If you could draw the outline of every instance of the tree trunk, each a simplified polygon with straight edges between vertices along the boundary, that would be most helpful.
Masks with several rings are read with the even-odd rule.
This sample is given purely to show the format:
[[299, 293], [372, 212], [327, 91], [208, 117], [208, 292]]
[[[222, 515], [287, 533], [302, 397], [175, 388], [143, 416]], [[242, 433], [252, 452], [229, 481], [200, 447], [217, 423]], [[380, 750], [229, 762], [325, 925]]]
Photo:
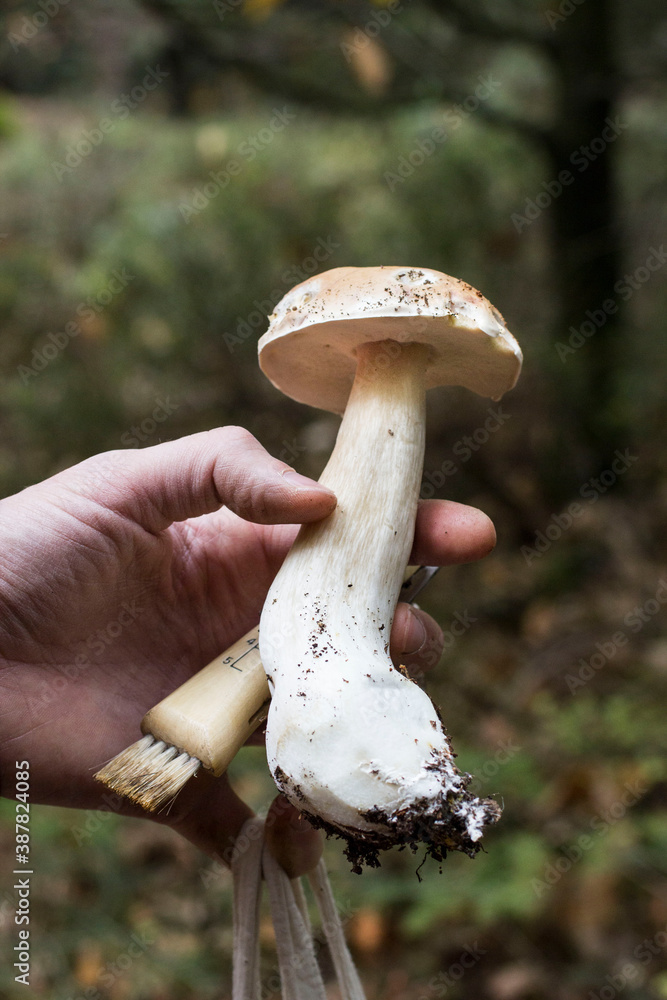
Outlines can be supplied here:
[[553, 257], [559, 307], [555, 335], [553, 368], [558, 399], [567, 402], [571, 411], [558, 417], [559, 428], [567, 424], [579, 475], [587, 476], [603, 467], [613, 449], [625, 443], [614, 414], [620, 320], [618, 312], [605, 312], [605, 304], [621, 305], [614, 290], [621, 268], [621, 243], [616, 205], [614, 166], [622, 124], [615, 112], [618, 82], [613, 55], [611, 0], [587, 0], [556, 27], [555, 52], [561, 90], [561, 105], [551, 151], [552, 178], [567, 170], [573, 179], [553, 202]]

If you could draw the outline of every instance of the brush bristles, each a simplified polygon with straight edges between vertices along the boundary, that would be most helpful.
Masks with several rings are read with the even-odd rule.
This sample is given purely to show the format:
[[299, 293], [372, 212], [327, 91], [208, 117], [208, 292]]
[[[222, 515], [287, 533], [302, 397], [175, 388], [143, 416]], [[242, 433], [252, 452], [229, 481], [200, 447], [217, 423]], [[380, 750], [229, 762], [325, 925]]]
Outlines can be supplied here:
[[155, 811], [166, 802], [174, 798], [184, 785], [197, 771], [201, 765], [200, 760], [148, 735], [120, 753], [94, 775], [95, 779], [149, 811]]

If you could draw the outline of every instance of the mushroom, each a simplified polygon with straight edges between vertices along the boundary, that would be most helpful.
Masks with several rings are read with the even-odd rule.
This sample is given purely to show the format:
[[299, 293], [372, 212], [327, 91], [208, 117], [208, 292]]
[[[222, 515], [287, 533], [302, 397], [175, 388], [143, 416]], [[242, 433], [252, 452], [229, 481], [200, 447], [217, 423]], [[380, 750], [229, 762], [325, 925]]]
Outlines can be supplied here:
[[522, 354], [499, 312], [477, 290], [459, 280], [428, 268], [344, 267], [322, 273], [296, 286], [279, 303], [259, 344], [260, 367], [276, 387], [300, 402], [344, 415], [332, 455], [320, 479], [338, 495], [335, 511], [320, 522], [303, 525], [268, 594], [260, 621], [260, 650], [272, 695], [266, 738], [268, 762], [277, 786], [316, 826], [347, 839], [347, 855], [359, 871], [361, 862], [378, 865], [378, 852], [395, 844], [423, 844], [439, 860], [452, 848], [474, 856], [485, 825], [495, 822], [501, 813], [496, 801], [476, 798], [466, 790], [471, 778], [457, 770], [439, 711], [421, 687], [389, 659], [389, 637], [402, 575], [411, 551], [423, 465], [426, 389], [455, 384], [496, 400], [517, 382]]

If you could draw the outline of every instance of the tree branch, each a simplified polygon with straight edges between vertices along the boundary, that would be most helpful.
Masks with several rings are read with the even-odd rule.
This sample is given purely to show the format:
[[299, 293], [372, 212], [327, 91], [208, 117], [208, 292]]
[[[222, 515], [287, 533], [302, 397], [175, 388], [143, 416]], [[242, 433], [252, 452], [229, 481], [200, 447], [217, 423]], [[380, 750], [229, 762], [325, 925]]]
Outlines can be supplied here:
[[[272, 37], [270, 48], [266, 44], [266, 36], [258, 39], [257, 31], [211, 30], [211, 24], [195, 18], [196, 7], [175, 5], [173, 0], [144, 0], [143, 6], [172, 23], [177, 20], [180, 38], [217, 68], [238, 70], [262, 90], [276, 92], [304, 106], [323, 109], [335, 114], [367, 117], [388, 114], [395, 108], [422, 100], [424, 96], [458, 105], [463, 104], [470, 95], [442, 78], [437, 66], [432, 66], [430, 75], [432, 83], [428, 94], [417, 93], [414, 86], [429, 68], [423, 50], [419, 61], [410, 34], [402, 40], [387, 31], [383, 41], [388, 51], [408, 69], [410, 76], [381, 95], [368, 94], [359, 87], [332, 87], [313, 74], [295, 71], [294, 60], [290, 56], [289, 39]], [[552, 139], [548, 129], [500, 110], [481, 101], [475, 111], [479, 117], [496, 126], [512, 129], [533, 143], [552, 151]]]

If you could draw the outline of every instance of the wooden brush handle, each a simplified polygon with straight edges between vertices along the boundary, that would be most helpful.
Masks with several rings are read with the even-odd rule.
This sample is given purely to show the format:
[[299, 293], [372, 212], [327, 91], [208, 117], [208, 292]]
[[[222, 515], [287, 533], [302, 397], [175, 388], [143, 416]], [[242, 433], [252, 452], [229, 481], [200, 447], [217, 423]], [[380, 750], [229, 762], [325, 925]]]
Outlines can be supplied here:
[[[259, 632], [256, 626], [147, 713], [142, 720], [141, 731], [199, 759], [204, 767], [217, 776], [223, 774], [238, 751], [268, 714], [270, 694], [259, 652]], [[405, 579], [410, 582], [426, 570], [425, 580], [411, 586], [416, 594], [436, 569], [411, 566], [406, 569]], [[401, 597], [405, 600], [413, 600], [407, 591]]]
[[142, 731], [199, 759], [205, 768], [220, 776], [249, 737], [267, 716], [270, 699], [269, 689], [259, 653], [258, 631], [255, 627], [147, 713], [142, 720]]

